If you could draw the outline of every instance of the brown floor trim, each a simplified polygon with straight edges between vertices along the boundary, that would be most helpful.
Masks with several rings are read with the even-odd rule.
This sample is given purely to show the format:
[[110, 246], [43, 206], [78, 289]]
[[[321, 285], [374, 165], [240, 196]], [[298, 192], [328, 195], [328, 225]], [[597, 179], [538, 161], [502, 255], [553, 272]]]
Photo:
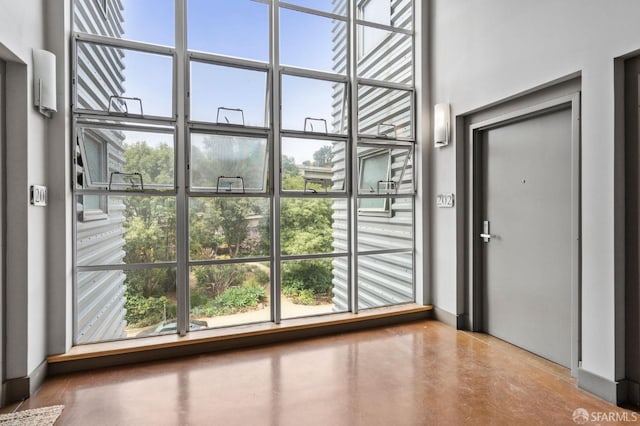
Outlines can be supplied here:
[[364, 310], [357, 314], [348, 313], [284, 320], [280, 324], [264, 323], [214, 329], [189, 333], [187, 336], [169, 335], [77, 346], [64, 354], [48, 357], [49, 375], [63, 374], [97, 368], [178, 357], [231, 349], [268, 344], [324, 335], [340, 333], [424, 319], [431, 317], [432, 307], [413, 304], [407, 304], [382, 308]]

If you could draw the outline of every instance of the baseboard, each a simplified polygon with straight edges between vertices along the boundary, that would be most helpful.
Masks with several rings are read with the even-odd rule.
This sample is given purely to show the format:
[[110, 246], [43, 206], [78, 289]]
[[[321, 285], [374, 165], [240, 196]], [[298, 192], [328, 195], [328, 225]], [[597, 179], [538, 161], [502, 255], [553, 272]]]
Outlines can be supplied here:
[[458, 330], [464, 329], [464, 325], [463, 316], [454, 314], [440, 308], [434, 306], [432, 312], [433, 318], [449, 326]]
[[640, 384], [630, 380], [626, 380], [619, 381], [618, 400], [618, 404], [629, 404], [635, 406], [640, 406]]
[[591, 393], [613, 404], [619, 404], [625, 402], [628, 391], [628, 384], [624, 381], [619, 382], [607, 379], [585, 370], [579, 367], [578, 371], [577, 382], [579, 388]]
[[0, 405], [2, 406], [27, 399], [42, 385], [47, 376], [48, 364], [46, 360], [33, 370], [29, 376], [8, 380], [3, 384], [4, 390], [4, 401], [0, 401]]

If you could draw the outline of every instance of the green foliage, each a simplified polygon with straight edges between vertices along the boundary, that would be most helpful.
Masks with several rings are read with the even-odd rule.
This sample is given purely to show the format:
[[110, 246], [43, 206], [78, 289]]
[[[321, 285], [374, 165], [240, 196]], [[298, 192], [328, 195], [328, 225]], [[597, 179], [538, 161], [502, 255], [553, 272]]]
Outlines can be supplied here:
[[192, 306], [192, 313], [196, 315], [205, 316], [212, 316], [227, 315], [245, 311], [256, 308], [258, 304], [266, 300], [266, 293], [264, 288], [260, 286], [250, 285], [242, 285], [244, 286], [230, 287], [217, 297], [205, 305], [201, 304], [196, 306]]
[[124, 154], [125, 160], [125, 171], [128, 173], [141, 173], [145, 184], [153, 183], [156, 184], [173, 184], [174, 180], [174, 157], [173, 148], [167, 144], [163, 143], [155, 147], [150, 146], [144, 141], [139, 141], [134, 144], [126, 146]]
[[128, 295], [126, 303], [126, 314], [125, 318], [130, 326], [139, 327], [149, 326], [170, 319], [176, 319], [176, 304], [164, 296], [160, 297], [153, 297], [147, 298], [136, 295]]
[[244, 283], [247, 269], [243, 264], [222, 264], [218, 265], [193, 267], [193, 273], [196, 277], [198, 293], [211, 297], [216, 297], [222, 294], [230, 287], [239, 286]]
[[328, 199], [317, 199], [289, 199], [283, 200], [281, 211], [281, 242], [283, 254], [302, 254], [330, 252], [333, 240], [332, 233], [332, 201]]
[[323, 300], [331, 296], [333, 275], [332, 270], [331, 259], [316, 259], [314, 260], [305, 260], [285, 262], [282, 271], [282, 283], [283, 291], [295, 295], [294, 299], [299, 298], [303, 299], [308, 298], [308, 294], [303, 291], [309, 291], [314, 299]]
[[320, 166], [325, 166], [330, 164], [333, 156], [333, 152], [332, 154], [333, 148], [329, 145], [321, 147], [317, 152], [316, 150], [313, 155], [315, 165]]

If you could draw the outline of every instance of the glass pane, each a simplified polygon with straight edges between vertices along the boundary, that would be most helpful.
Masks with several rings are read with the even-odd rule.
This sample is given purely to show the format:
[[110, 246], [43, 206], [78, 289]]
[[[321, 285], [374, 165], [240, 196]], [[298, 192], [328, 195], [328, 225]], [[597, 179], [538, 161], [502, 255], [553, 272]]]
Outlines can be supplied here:
[[347, 6], [347, 0], [281, 0], [287, 3], [304, 7], [321, 11], [341, 15], [345, 15]]
[[77, 223], [76, 236], [76, 258], [78, 266], [101, 265], [151, 263], [176, 260], [176, 210], [174, 197], [152, 196], [108, 196], [106, 214], [98, 220]]
[[217, 123], [265, 127], [269, 125], [266, 112], [267, 98], [267, 72], [215, 65], [197, 62], [191, 62], [191, 120]]
[[281, 312], [282, 318], [290, 318], [317, 315], [343, 311], [347, 309], [337, 309], [333, 302], [333, 281], [334, 277], [333, 268], [333, 259], [329, 258], [282, 261], [282, 281]]
[[414, 133], [412, 92], [408, 90], [401, 90], [362, 85], [358, 86], [358, 132], [363, 135], [376, 137], [381, 136], [391, 138], [413, 138]]
[[141, 52], [128, 49], [83, 42], [78, 42], [78, 61], [77, 108], [121, 114], [127, 113], [133, 115], [171, 117], [173, 113], [173, 58], [169, 56]]
[[192, 330], [197, 329], [270, 321], [271, 313], [269, 308], [270, 282], [270, 267], [268, 262], [262, 263], [233, 263], [192, 267], [190, 271], [190, 326]]
[[121, 0], [117, 1], [105, 0], [74, 0], [74, 31], [84, 32], [99, 35], [170, 46], [175, 45], [174, 26], [175, 22], [174, 11], [174, 0]]
[[414, 301], [413, 271], [413, 252], [389, 254], [358, 256], [358, 305], [359, 309], [373, 308], [403, 303], [409, 303]]
[[346, 95], [345, 84], [323, 80], [286, 75], [282, 75], [282, 129], [321, 133], [346, 134], [348, 125], [347, 120]]
[[[363, 199], [358, 200], [359, 205], [358, 228], [358, 252], [392, 249], [413, 249], [413, 222], [413, 198], [373, 198]], [[374, 208], [364, 208], [364, 201], [377, 202], [383, 202], [386, 209], [386, 215], [374, 214], [379, 211]]]
[[268, 256], [270, 252], [270, 215], [269, 200], [265, 198], [247, 198], [226, 197], [222, 198], [191, 198], [189, 204], [190, 258], [194, 260], [206, 260]]
[[337, 72], [346, 73], [345, 63], [346, 59], [346, 48], [336, 48], [335, 33], [346, 34], [346, 22], [323, 17], [316, 15], [280, 8], [280, 60], [282, 64], [330, 72]]
[[357, 18], [363, 21], [410, 30], [413, 26], [413, 2], [404, 1], [402, 2], [393, 2], [390, 0], [357, 0]]
[[77, 326], [76, 343], [79, 344], [171, 333], [176, 333], [176, 268], [157, 268], [131, 271], [116, 270], [106, 271], [79, 272], [77, 276]]
[[323, 198], [282, 198], [281, 203], [280, 230], [281, 252], [285, 255], [316, 254], [323, 253], [342, 252], [346, 250], [343, 246], [334, 244], [334, 238], [341, 240], [346, 240], [346, 227], [334, 227], [334, 206], [339, 201]]
[[286, 191], [290, 190], [315, 192], [344, 191], [345, 173], [345, 143], [323, 140], [292, 138], [282, 138], [282, 189]]
[[357, 72], [359, 77], [397, 83], [413, 84], [413, 53], [412, 36], [400, 33], [396, 33], [362, 25], [357, 25], [358, 44], [357, 42], [358, 52]]
[[204, 134], [192, 133], [191, 138], [191, 150], [190, 179], [192, 188], [199, 189], [205, 189], [220, 192], [238, 192], [249, 191], [258, 192], [266, 190], [267, 160], [267, 140], [264, 138], [228, 135]]
[[188, 49], [197, 50], [218, 54], [245, 58], [269, 62], [269, 5], [249, 0], [188, 0]]
[[[163, 187], [174, 188], [174, 137], [172, 133], [165, 133], [142, 131], [119, 130], [107, 128], [79, 127], [78, 132], [81, 145], [82, 165], [85, 176], [84, 182], [87, 189], [95, 186], [107, 187], [113, 173], [140, 174], [144, 188]], [[134, 189], [140, 189], [138, 185], [141, 180], [135, 176], [130, 178]], [[121, 177], [114, 177], [114, 182], [122, 181]], [[120, 184], [117, 189], [128, 189]]]
[[[358, 193], [372, 195], [400, 194], [404, 193], [409, 194], [414, 194], [411, 147], [392, 148], [372, 146], [358, 146], [358, 153], [359, 180], [358, 189]], [[364, 198], [361, 202], [365, 202]]]

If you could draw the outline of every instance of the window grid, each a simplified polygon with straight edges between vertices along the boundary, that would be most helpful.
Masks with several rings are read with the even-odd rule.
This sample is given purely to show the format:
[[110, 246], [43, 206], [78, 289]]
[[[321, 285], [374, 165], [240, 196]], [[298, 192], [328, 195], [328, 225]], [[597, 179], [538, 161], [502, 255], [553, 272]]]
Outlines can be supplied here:
[[[171, 126], [177, 129], [174, 151], [174, 193], [167, 196], [176, 200], [177, 261], [162, 264], [143, 262], [119, 266], [123, 270], [155, 270], [163, 266], [177, 268], [177, 296], [183, 301], [178, 304], [177, 332], [183, 334], [192, 329], [187, 294], [188, 271], [196, 266], [271, 262], [271, 321], [279, 322], [282, 314], [280, 305], [282, 272], [280, 266], [285, 260], [344, 259], [347, 265], [347, 310], [355, 312], [368, 306], [359, 302], [357, 283], [360, 268], [357, 234], [349, 229], [358, 229], [358, 200], [379, 197], [383, 195], [358, 194], [353, 185], [359, 185], [363, 159], [358, 156], [358, 149], [368, 144], [386, 144], [390, 163], [394, 147], [415, 144], [415, 119], [413, 79], [413, 32], [405, 27], [359, 21], [354, 0], [348, 8], [346, 16], [278, 1], [259, 1], [269, 6], [271, 34], [269, 63], [187, 49], [186, 34], [186, 0], [176, 0], [176, 47], [172, 48], [112, 37], [75, 32], [73, 40], [74, 64], [74, 128], [78, 129], [84, 123], [100, 126]], [[172, 62], [171, 115], [166, 117], [140, 114], [115, 114], [94, 109], [79, 109], [78, 92], [79, 46], [84, 43], [170, 57]], [[271, 255], [242, 258], [189, 260], [189, 200], [201, 199], [255, 198], [265, 196], [270, 200], [268, 210], [271, 241]], [[195, 133], [230, 135], [249, 138], [258, 136], [266, 139], [266, 187], [257, 193], [246, 192], [194, 191], [191, 187], [191, 136]], [[193, 92], [190, 68], [191, 63], [208, 64], [240, 70], [262, 71], [266, 73], [264, 127], [243, 125], [236, 122], [224, 123], [192, 120], [190, 103]], [[346, 64], [337, 73], [279, 65], [279, 9], [325, 17], [348, 23], [345, 38]], [[301, 199], [332, 199], [346, 206], [347, 251], [330, 254], [282, 254], [279, 239], [281, 229], [280, 206], [286, 200]], [[282, 189], [282, 140], [287, 138], [311, 139], [340, 145], [344, 156], [343, 191], [288, 191]], [[315, 120], [316, 127], [307, 127], [307, 122], [302, 130], [281, 128], [282, 80], [286, 77], [297, 77], [314, 81], [344, 84], [343, 100], [333, 107], [332, 123], [327, 123], [327, 132], [318, 132], [318, 117], [307, 117]], [[358, 62], [364, 58], [357, 55], [360, 33], [356, 31], [358, 24], [411, 38], [410, 78], [407, 82], [380, 80], [357, 76]], [[364, 85], [381, 90], [398, 90], [408, 94], [410, 108], [404, 113], [408, 119], [409, 135], [366, 133], [360, 135], [360, 118], [366, 111], [361, 109], [358, 89]], [[125, 195], [134, 199], [152, 195], [155, 189], [142, 189], [135, 191], [109, 191], [103, 188], [94, 190], [75, 184], [74, 190], [77, 197], [90, 196]], [[413, 205], [413, 177], [410, 191], [400, 194], [383, 194], [387, 211], [392, 214], [391, 204], [394, 200], [408, 197]], [[81, 266], [75, 265], [76, 284], [78, 274], [99, 270], [114, 271], [114, 266], [103, 265]], [[77, 295], [73, 295], [76, 302], [75, 343], [83, 343], [79, 337]], [[362, 253], [368, 255], [393, 254], [404, 250], [394, 249]], [[346, 130], [342, 134], [328, 132], [330, 125]], [[410, 163], [408, 173], [414, 174]], [[230, 106], [229, 113], [238, 111]], [[182, 100], [178, 93], [185, 93]], [[403, 173], [408, 169], [405, 162]], [[73, 222], [77, 233], [78, 224]]]

